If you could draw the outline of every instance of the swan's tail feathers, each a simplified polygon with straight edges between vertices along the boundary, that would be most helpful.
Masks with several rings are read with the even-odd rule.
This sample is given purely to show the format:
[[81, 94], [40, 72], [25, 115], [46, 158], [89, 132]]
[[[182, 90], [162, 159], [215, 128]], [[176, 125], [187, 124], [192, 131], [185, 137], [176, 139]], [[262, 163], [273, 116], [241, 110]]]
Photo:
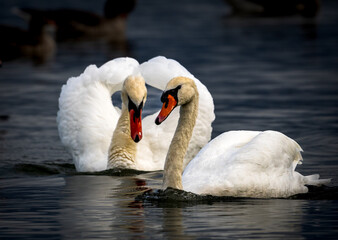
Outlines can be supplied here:
[[301, 165], [303, 163], [303, 159], [301, 153], [303, 151], [299, 146], [299, 149], [297, 149], [297, 152], [293, 162], [292, 161], [292, 166], [293, 170], [295, 170], [297, 166], [297, 165]]
[[325, 184], [327, 184], [331, 182], [331, 179], [319, 179], [320, 175], [318, 174], [315, 174], [307, 176], [304, 177], [304, 181], [306, 185], [312, 185], [319, 186]]

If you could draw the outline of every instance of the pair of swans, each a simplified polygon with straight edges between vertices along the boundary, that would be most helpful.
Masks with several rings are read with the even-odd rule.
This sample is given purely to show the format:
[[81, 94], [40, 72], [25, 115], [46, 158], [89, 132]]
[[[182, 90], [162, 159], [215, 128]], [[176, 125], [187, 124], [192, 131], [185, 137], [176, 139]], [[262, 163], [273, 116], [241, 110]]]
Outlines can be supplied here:
[[[215, 117], [213, 99], [205, 86], [176, 61], [162, 57], [156, 57], [140, 65], [134, 58], [118, 58], [108, 62], [99, 68], [94, 65], [88, 66], [80, 76], [70, 78], [62, 88], [59, 100], [59, 110], [57, 116], [59, 134], [63, 144], [72, 156], [77, 171], [84, 172], [92, 172], [105, 170], [109, 168], [130, 168], [145, 171], [163, 170], [167, 152], [176, 127], [179, 116], [178, 110], [173, 112], [170, 120], [159, 127], [154, 124], [157, 113], [147, 116], [141, 120], [142, 108], [147, 96], [144, 78], [151, 87], [163, 90], [170, 79], [179, 76], [188, 77], [195, 80], [200, 93], [199, 110], [199, 116], [196, 121], [196, 126], [184, 161], [189, 162], [210, 139], [212, 130], [211, 124]], [[116, 91], [121, 91], [122, 105], [121, 110], [113, 105], [111, 97]]]
[[[130, 168], [149, 171], [164, 169], [163, 188], [170, 187], [200, 194], [210, 194], [219, 196], [262, 197], [286, 197], [299, 193], [307, 192], [307, 185], [319, 185], [330, 181], [326, 179], [319, 179], [319, 175], [303, 176], [294, 170], [301, 161], [301, 148], [296, 142], [281, 133], [273, 131], [231, 131], [222, 134], [207, 144], [211, 134], [211, 124], [214, 119], [214, 107], [211, 95], [204, 86], [176, 61], [162, 57], [156, 57], [140, 65], [134, 59], [126, 58], [115, 59], [99, 68], [90, 65], [82, 75], [76, 78], [71, 78], [63, 88], [59, 100], [58, 127], [61, 139], [72, 155], [78, 171], [99, 171], [108, 168]], [[160, 112], [146, 117], [143, 121], [144, 132], [141, 123], [142, 110], [147, 96], [144, 77], [149, 85], [164, 90], [161, 99], [163, 105]], [[111, 94], [121, 89], [122, 110], [112, 107]]]

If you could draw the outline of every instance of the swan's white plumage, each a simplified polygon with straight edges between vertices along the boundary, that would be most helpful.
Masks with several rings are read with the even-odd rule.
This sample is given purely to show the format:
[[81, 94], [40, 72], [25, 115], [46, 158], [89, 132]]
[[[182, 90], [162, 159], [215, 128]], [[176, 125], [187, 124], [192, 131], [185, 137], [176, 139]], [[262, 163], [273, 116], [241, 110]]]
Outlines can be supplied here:
[[[164, 90], [167, 84], [172, 78], [180, 76], [187, 77], [193, 79], [199, 91], [199, 108], [195, 126], [184, 161], [184, 166], [189, 162], [210, 139], [212, 130], [211, 124], [215, 119], [213, 98], [210, 93], [204, 85], [181, 65], [177, 61], [163, 57], [156, 57], [140, 65], [140, 70], [142, 75], [146, 80], [147, 84], [162, 90]], [[155, 125], [154, 123], [159, 111], [151, 116], [147, 119], [144, 119], [144, 136], [148, 136], [152, 141], [141, 141], [138, 145], [137, 155], [142, 154], [142, 149], [151, 149], [154, 154], [161, 159], [161, 169], [163, 169], [166, 156], [172, 138], [176, 129], [179, 116], [179, 108], [178, 106], [161, 125]], [[139, 162], [146, 163], [146, 159]]]
[[105, 170], [107, 166], [108, 150], [113, 132], [121, 112], [112, 106], [111, 95], [115, 92], [121, 90], [123, 82], [129, 75], [138, 74], [138, 62], [131, 58], [120, 58], [111, 61], [98, 68], [94, 65], [88, 66], [84, 72], [80, 76], [70, 78], [62, 88], [59, 100], [59, 110], [57, 116], [57, 121], [60, 138], [63, 144], [71, 154], [76, 167], [77, 171], [98, 171]]
[[[206, 87], [195, 78], [182, 66], [176, 61], [162, 57], [156, 57], [141, 65], [133, 58], [120, 58], [107, 62], [99, 68], [91, 64], [80, 76], [70, 78], [62, 88], [59, 100], [59, 110], [57, 116], [57, 121], [60, 138], [63, 144], [71, 154], [76, 167], [77, 171], [99, 171], [107, 169], [108, 151], [113, 133], [120, 115], [120, 109], [112, 105], [111, 95], [120, 90], [125, 79], [130, 75], [142, 74], [147, 84], [157, 88], [163, 90], [169, 80], [173, 77], [180, 75], [192, 77], [195, 81], [199, 88], [201, 97], [204, 101], [200, 101], [200, 112], [197, 127], [188, 150], [187, 161], [191, 160], [204, 145], [210, 140], [212, 128], [211, 124], [214, 119], [214, 106], [212, 98]], [[146, 170], [150, 171], [163, 169], [166, 155], [172, 137], [176, 128], [179, 114], [177, 109], [168, 117], [173, 121], [167, 121], [159, 127], [154, 124], [157, 113], [146, 117], [142, 119], [143, 131], [143, 138], [137, 145], [137, 150], [135, 166], [137, 170]]]
[[295, 141], [279, 132], [273, 131], [266, 131], [262, 132], [254, 131], [230, 131], [222, 134], [214, 139], [203, 148], [189, 164], [184, 171], [182, 178], [183, 189], [198, 194], [208, 194], [222, 196], [239, 196], [264, 198], [271, 197], [287, 197], [299, 193], [306, 193], [308, 190], [305, 184], [314, 185], [319, 185], [331, 181], [327, 179], [319, 180], [319, 175], [303, 176], [295, 170], [296, 165], [301, 163], [302, 159], [301, 153], [302, 149]]

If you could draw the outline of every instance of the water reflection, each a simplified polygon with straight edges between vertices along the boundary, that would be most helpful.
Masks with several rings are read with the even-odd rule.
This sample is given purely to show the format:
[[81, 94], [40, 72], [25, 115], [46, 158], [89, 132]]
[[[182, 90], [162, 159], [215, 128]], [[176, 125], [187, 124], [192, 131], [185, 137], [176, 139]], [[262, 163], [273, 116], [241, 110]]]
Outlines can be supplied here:
[[302, 220], [306, 206], [306, 202], [301, 201], [279, 200], [247, 200], [245, 201], [237, 201], [222, 203], [208, 204], [179, 208], [162, 206], [162, 211], [156, 208], [152, 208], [148, 207], [144, 209], [146, 215], [155, 223], [162, 222], [161, 227], [161, 237], [191, 239], [201, 237], [243, 238], [248, 236], [253, 237], [264, 238], [301, 237], [302, 231]]
[[0, 227], [1, 237], [4, 239], [14, 238], [37, 239], [41, 238], [43, 239], [48, 238], [50, 239], [59, 237], [60, 229], [60, 225], [58, 220], [59, 212], [58, 198], [61, 190], [65, 184], [64, 179], [60, 177], [38, 178], [1, 179], [0, 183]]
[[111, 236], [110, 234], [112, 222], [118, 225], [121, 221], [121, 214], [120, 210], [126, 207], [126, 200], [120, 195], [124, 194], [118, 190], [128, 191], [136, 185], [134, 179], [131, 178], [121, 179], [117, 177], [103, 176], [83, 176], [67, 177], [65, 178], [66, 184], [64, 191], [64, 196], [60, 201], [60, 221], [62, 224], [62, 233], [64, 237], [71, 238], [82, 232], [81, 237], [94, 237], [96, 232], [101, 232], [101, 234]]
[[187, 232], [187, 227], [185, 223], [184, 225], [184, 220], [183, 209], [181, 208], [163, 208], [162, 215], [163, 213], [163, 221], [162, 228], [166, 238], [171, 239], [194, 239], [199, 236], [196, 234], [192, 234]]
[[36, 178], [4, 180], [0, 182], [1, 195], [0, 220], [3, 237], [13, 236], [19, 232], [29, 238], [42, 238], [48, 236], [58, 236], [65, 239], [81, 238], [86, 239], [93, 238], [164, 239], [192, 239], [204, 237], [227, 238], [294, 238], [301, 239], [314, 233], [318, 233], [327, 229], [328, 233], [338, 212], [338, 207], [330, 201], [287, 200], [281, 199], [244, 199], [221, 202], [202, 204], [193, 203], [177, 206], [170, 204], [142, 203], [134, 201], [134, 197], [149, 188], [153, 188], [161, 184], [161, 176], [153, 173], [124, 177], [80, 175], [62, 177]]
[[260, 17], [276, 17], [287, 16], [300, 15], [307, 18], [311, 18], [316, 17], [320, 9], [320, 0], [276, 0], [272, 2], [268, 0], [224, 0], [231, 6], [233, 11], [232, 14], [237, 15], [243, 16]]

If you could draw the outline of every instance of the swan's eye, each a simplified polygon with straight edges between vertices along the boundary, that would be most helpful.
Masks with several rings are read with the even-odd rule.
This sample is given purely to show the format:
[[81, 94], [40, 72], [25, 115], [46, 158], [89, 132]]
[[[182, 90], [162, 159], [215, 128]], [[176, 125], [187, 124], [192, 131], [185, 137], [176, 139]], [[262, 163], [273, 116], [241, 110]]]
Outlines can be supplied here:
[[168, 90], [164, 92], [163, 93], [161, 97], [161, 101], [162, 103], [166, 103], [165, 108], [167, 108], [168, 102], [168, 95], [171, 95], [176, 101], [177, 103], [178, 101], [178, 96], [177, 98], [178, 93], [178, 90], [181, 89], [181, 85], [178, 86], [174, 89]]
[[142, 99], [142, 101], [139, 106], [138, 108], [135, 103], [129, 98], [129, 95], [128, 97], [128, 110], [129, 112], [133, 109], [135, 113], [134, 117], [135, 116], [136, 117], [140, 117], [141, 113], [141, 112], [143, 108], [144, 101]]
[[168, 106], [169, 100], [167, 97], [165, 103], [165, 108], [169, 107]]
[[129, 96], [128, 97], [128, 110], [130, 111], [132, 109], [136, 110], [137, 108], [133, 101], [131, 100]]

